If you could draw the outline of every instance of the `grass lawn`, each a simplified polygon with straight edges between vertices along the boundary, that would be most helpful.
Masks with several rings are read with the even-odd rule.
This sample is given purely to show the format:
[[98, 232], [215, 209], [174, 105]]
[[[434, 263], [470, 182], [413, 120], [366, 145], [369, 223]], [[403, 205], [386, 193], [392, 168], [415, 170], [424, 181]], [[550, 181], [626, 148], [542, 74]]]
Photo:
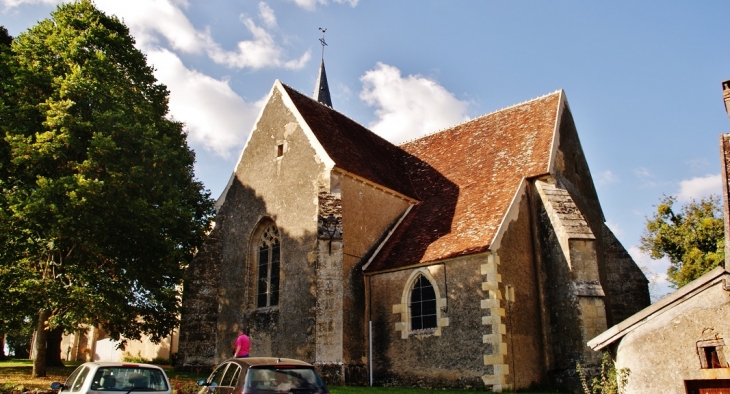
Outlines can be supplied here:
[[[32, 360], [5, 360], [0, 362], [0, 394], [4, 394], [22, 388], [26, 390], [39, 389], [49, 389], [52, 382], [56, 381], [63, 382], [81, 362], [64, 362], [65, 367], [48, 367], [48, 377], [40, 378], [31, 378], [32, 366]], [[378, 393], [401, 394], [427, 394], [431, 393], [448, 394], [466, 394], [475, 390], [452, 390], [385, 387], [329, 387], [331, 394], [373, 394]], [[176, 372], [169, 366], [162, 366], [169, 378], [176, 394], [197, 394], [198, 388], [194, 382], [199, 379], [208, 377], [208, 373], [183, 372]], [[524, 394], [530, 394], [527, 392], [520, 392]]]

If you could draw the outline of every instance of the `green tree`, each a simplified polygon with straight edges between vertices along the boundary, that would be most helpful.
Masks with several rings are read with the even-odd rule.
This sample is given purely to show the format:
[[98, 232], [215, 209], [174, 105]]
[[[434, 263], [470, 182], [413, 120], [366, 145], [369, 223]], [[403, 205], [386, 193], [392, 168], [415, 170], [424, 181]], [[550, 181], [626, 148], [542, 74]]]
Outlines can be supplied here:
[[647, 218], [646, 228], [641, 238], [641, 249], [655, 259], [668, 258], [671, 264], [667, 273], [670, 281], [675, 288], [683, 286], [724, 262], [724, 224], [721, 205], [719, 197], [712, 196], [685, 204], [675, 213], [674, 205], [677, 197], [669, 196], [663, 198], [657, 207], [657, 211], [651, 219]]
[[81, 324], [99, 325], [114, 338], [138, 339], [142, 333], [160, 341], [177, 325], [183, 271], [208, 232], [213, 211], [212, 199], [193, 175], [194, 153], [189, 149], [182, 123], [168, 119], [168, 89], [156, 81], [144, 55], [136, 48], [127, 28], [117, 17], [104, 15], [88, 0], [58, 6], [49, 18], [16, 37], [1, 59], [0, 72], [7, 71], [9, 76], [0, 82], [0, 245], [0, 287], [7, 290], [0, 305], [0, 322], [21, 319], [21, 311], [32, 311], [37, 322], [33, 376], [45, 376], [46, 335], [56, 327], [74, 328]]

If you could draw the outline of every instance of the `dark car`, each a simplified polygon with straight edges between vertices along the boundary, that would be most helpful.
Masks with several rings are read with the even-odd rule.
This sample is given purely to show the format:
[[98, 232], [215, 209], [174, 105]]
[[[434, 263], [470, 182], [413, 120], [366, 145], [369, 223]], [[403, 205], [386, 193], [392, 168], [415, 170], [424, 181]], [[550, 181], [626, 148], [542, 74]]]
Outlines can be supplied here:
[[260, 394], [281, 393], [330, 394], [312, 365], [302, 361], [292, 359], [263, 357], [229, 359], [217, 366], [208, 379], [201, 379], [196, 383], [202, 387], [198, 394]]

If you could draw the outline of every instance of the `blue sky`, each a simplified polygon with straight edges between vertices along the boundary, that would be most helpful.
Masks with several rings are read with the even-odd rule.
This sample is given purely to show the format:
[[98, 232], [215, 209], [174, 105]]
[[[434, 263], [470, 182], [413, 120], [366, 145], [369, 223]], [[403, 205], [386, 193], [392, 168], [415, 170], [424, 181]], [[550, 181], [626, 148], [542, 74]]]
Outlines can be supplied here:
[[[190, 142], [197, 155], [196, 174], [216, 198], [223, 190], [258, 112], [276, 78], [304, 93], [312, 93], [321, 54], [319, 27], [327, 28], [325, 59], [334, 108], [397, 144], [499, 109], [564, 88], [608, 223], [638, 263], [656, 274], [655, 298], [670, 291], [665, 282], [666, 261], [654, 261], [637, 251], [645, 221], [663, 195], [678, 195], [681, 203], [720, 191], [719, 134], [730, 131], [730, 122], [722, 104], [721, 82], [730, 78], [730, 52], [727, 48], [730, 2], [630, 1], [604, 2], [554, 1], [466, 1], [272, 0], [268, 1], [216, 0], [96, 0], [97, 7], [123, 19], [156, 69], [156, 77], [169, 87], [171, 116], [186, 123]], [[59, 0], [0, 0], [0, 21], [14, 37], [51, 14]]]

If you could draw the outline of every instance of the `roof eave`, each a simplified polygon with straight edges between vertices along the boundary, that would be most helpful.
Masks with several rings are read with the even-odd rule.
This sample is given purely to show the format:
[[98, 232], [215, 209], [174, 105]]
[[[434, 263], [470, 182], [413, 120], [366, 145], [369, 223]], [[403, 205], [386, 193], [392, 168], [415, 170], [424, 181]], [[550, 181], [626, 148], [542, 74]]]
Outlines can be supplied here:
[[501, 244], [501, 241], [511, 222], [517, 220], [519, 213], [519, 205], [526, 192], [527, 184], [528, 182], [526, 178], [523, 178], [513, 196], [509, 206], [502, 217], [502, 219], [488, 248], [494, 251], [498, 250]]
[[697, 279], [684, 286], [653, 304], [636, 313], [618, 324], [613, 326], [594, 338], [588, 341], [587, 345], [597, 352], [615, 342], [658, 314], [674, 306], [674, 305], [714, 284], [717, 278], [729, 273], [724, 267], [720, 266], [708, 272]]

